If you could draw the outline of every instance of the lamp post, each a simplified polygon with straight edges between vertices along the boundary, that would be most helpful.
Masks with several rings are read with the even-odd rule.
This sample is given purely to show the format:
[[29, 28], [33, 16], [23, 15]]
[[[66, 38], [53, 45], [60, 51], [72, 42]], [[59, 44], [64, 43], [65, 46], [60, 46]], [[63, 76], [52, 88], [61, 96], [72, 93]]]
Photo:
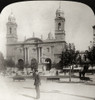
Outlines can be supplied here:
[[[69, 82], [71, 82], [71, 66], [73, 66], [71, 65], [72, 64], [72, 61], [70, 61], [70, 64], [69, 64], [70, 65], [70, 71], [69, 71]], [[71, 53], [71, 44], [69, 43], [69, 51]], [[71, 56], [69, 55], [69, 56]], [[71, 59], [70, 60], [71, 60]]]

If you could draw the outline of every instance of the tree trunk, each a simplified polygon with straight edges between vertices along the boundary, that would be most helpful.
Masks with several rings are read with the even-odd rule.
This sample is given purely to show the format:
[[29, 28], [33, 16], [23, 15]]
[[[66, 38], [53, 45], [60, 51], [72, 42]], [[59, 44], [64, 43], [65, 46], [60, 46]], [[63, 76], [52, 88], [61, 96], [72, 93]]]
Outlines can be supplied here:
[[71, 82], [71, 67], [70, 65], [69, 77], [69, 82]]

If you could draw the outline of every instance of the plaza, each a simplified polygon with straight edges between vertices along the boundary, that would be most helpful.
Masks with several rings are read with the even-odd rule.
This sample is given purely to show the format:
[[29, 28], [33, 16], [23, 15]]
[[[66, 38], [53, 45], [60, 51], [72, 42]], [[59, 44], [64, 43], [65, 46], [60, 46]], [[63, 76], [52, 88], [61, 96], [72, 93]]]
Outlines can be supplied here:
[[[85, 75], [88, 76], [93, 80], [91, 81], [82, 81], [78, 79], [76, 79], [76, 80], [72, 78], [72, 82], [68, 82], [68, 79], [66, 79], [59, 81], [48, 81], [41, 79], [41, 84], [40, 88], [41, 96], [39, 100], [95, 100], [95, 73], [94, 75], [88, 74]], [[27, 78], [26, 81], [13, 81], [12, 77], [4, 76], [6, 77], [0, 76], [0, 100], [34, 100], [35, 98], [36, 92], [35, 94], [34, 81], [32, 78]]]

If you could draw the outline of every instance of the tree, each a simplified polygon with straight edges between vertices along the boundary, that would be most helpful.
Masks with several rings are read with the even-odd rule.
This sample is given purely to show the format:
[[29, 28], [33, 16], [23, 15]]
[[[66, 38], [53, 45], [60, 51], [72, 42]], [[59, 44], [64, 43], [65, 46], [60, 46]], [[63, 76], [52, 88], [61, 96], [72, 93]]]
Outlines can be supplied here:
[[36, 59], [34, 57], [31, 61], [31, 70], [37, 70], [38, 68], [38, 63]]
[[4, 57], [2, 53], [0, 51], [0, 71], [5, 70], [4, 59]]
[[[59, 63], [60, 64], [58, 64], [60, 69], [63, 69], [63, 67], [70, 67], [69, 74], [69, 81], [71, 81], [71, 65], [76, 64], [77, 64], [78, 57], [79, 53], [78, 51], [75, 51], [75, 49], [71, 49], [71, 45], [70, 48], [65, 50], [66, 51], [63, 51], [61, 55], [61, 59]], [[73, 70], [73, 67], [72, 68]]]
[[73, 64], [77, 64], [78, 60], [79, 51], [77, 51], [70, 49], [71, 50], [67, 50], [63, 52], [62, 51], [61, 58], [61, 59], [59, 63], [59, 68], [62, 69], [63, 69], [63, 65], [64, 67], [68, 67], [68, 66]]
[[87, 57], [89, 60], [92, 67], [93, 67], [93, 66], [95, 63], [95, 48], [94, 46], [91, 50], [87, 51]]
[[18, 62], [18, 69], [23, 71], [24, 67], [24, 61], [21, 59], [19, 59]]
[[14, 66], [15, 68], [15, 63], [12, 59], [8, 59], [4, 62], [6, 62], [6, 66], [9, 67], [13, 68]]

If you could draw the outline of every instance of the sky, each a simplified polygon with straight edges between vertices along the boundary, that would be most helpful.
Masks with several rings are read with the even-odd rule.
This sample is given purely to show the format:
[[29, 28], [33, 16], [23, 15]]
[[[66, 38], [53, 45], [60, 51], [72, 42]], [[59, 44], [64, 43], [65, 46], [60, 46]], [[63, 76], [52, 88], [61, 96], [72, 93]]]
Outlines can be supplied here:
[[[55, 29], [55, 21], [56, 11], [59, 7], [60, 2], [58, 1], [28, 1], [24, 2], [14, 3], [7, 6], [3, 9], [0, 15], [0, 50], [3, 54], [5, 58], [6, 56], [6, 24], [8, 21], [8, 17], [13, 11], [14, 17], [15, 15], [17, 25], [18, 25], [17, 29], [18, 41], [23, 41], [25, 38], [26, 36], [26, 39], [31, 37], [33, 36], [33, 32], [35, 33], [35, 37], [41, 38], [41, 35], [43, 35], [43, 39], [47, 39], [48, 34], [50, 31], [53, 35], [54, 37]], [[93, 41], [93, 30], [92, 26], [95, 25], [95, 17], [93, 12], [91, 8], [84, 4], [80, 3], [65, 1], [61, 1], [61, 9], [63, 10], [65, 19], [65, 26], [66, 42], [69, 43], [74, 43], [77, 50], [83, 51], [84, 50], [88, 49], [89, 44], [90, 46], [90, 41]]]

